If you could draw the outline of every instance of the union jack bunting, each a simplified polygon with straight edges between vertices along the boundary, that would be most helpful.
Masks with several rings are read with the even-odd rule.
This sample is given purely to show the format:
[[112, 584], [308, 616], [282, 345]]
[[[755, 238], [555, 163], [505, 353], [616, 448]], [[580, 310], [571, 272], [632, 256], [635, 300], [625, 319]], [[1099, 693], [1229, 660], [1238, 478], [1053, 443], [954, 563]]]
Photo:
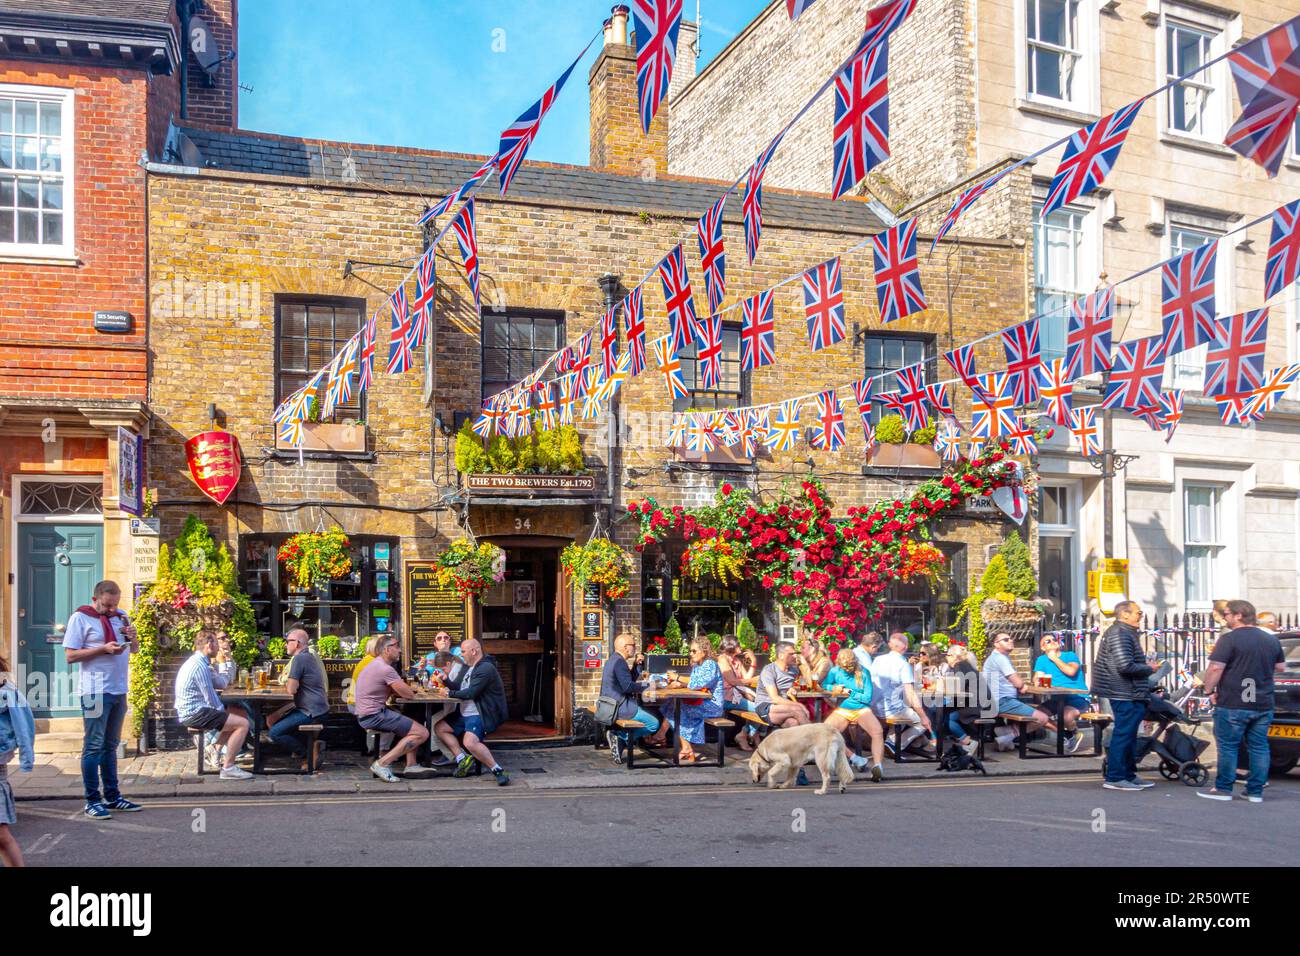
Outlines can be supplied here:
[[1080, 454], [1085, 457], [1090, 457], [1100, 454], [1102, 450], [1098, 427], [1096, 421], [1096, 406], [1088, 406], [1075, 409], [1071, 412], [1070, 433], [1078, 440], [1080, 447]]
[[742, 203], [746, 250], [748, 261], [752, 264], [757, 252], [762, 230], [762, 181], [768, 164], [771, 160], [784, 134], [784, 131], [772, 140], [751, 166], [747, 174]]
[[1247, 427], [1257, 420], [1249, 411], [1251, 400], [1253, 396], [1251, 392], [1227, 393], [1215, 396], [1215, 400], [1219, 407], [1222, 422], [1225, 426], [1238, 425], [1242, 427]]
[[682, 247], [680, 243], [660, 263], [658, 267], [675, 352], [690, 349], [699, 336], [698, 320], [693, 301], [693, 295], [683, 256]]
[[954, 409], [949, 398], [947, 386], [944, 382], [926, 386], [926, 399], [933, 408], [941, 415], [951, 418], [955, 417]]
[[584, 421], [591, 421], [597, 419], [603, 414], [604, 406], [600, 396], [603, 381], [587, 382], [585, 399], [579, 415], [580, 419]]
[[1183, 415], [1184, 399], [1184, 390], [1170, 390], [1161, 392], [1159, 404], [1156, 414], [1157, 423], [1165, 435], [1166, 444], [1170, 441]]
[[757, 444], [767, 432], [766, 418], [757, 410], [748, 408], [741, 417], [740, 441], [742, 452], [745, 457], [753, 458], [757, 452]]
[[583, 373], [590, 364], [590, 354], [593, 330], [588, 330], [574, 345], [567, 347], [566, 371], [574, 371]]
[[603, 314], [599, 323], [601, 358], [601, 366], [603, 374], [607, 376], [612, 374], [618, 358], [617, 343], [617, 315], [616, 308], [612, 306]]
[[724, 194], [697, 223], [697, 235], [710, 313], [718, 311], [725, 296], [725, 250], [722, 231], [723, 213], [728, 194]]
[[1120, 408], [1134, 410], [1158, 404], [1161, 381], [1163, 377], [1165, 358], [1164, 337], [1159, 334], [1121, 343], [1116, 348], [1102, 404], [1105, 408]]
[[1023, 417], [1017, 416], [1015, 426], [1008, 436], [1011, 447], [1011, 454], [1016, 455], [1035, 455], [1038, 449], [1034, 428]]
[[589, 391], [589, 386], [590, 380], [587, 372], [594, 367], [589, 365], [579, 369], [575, 369], [573, 373], [575, 375], [574, 382], [574, 397], [576, 401], [585, 398]]
[[845, 333], [844, 303], [841, 282], [840, 259], [835, 257], [803, 273], [803, 291], [810, 346], [815, 351], [826, 348], [843, 340]]
[[326, 417], [332, 415], [336, 407], [347, 403], [352, 399], [352, 379], [356, 369], [360, 332], [351, 338], [334, 358], [328, 367], [327, 385], [323, 413]]
[[880, 4], [868, 11], [866, 16], [865, 31], [857, 49], [862, 50], [884, 41], [911, 15], [919, 0], [888, 0], [888, 2]]
[[721, 318], [715, 315], [700, 322], [701, 337], [698, 354], [698, 363], [702, 387], [706, 389], [718, 389], [721, 379], [721, 355], [723, 347], [722, 324]]
[[937, 431], [933, 446], [943, 462], [956, 462], [961, 459], [960, 444], [960, 429], [951, 422], [945, 422]]
[[1007, 363], [1008, 383], [1013, 391], [1017, 404], [1032, 405], [1038, 401], [1038, 386], [1037, 371], [1041, 364], [1041, 357], [1039, 333], [1039, 319], [1036, 317], [1002, 331], [1001, 338]]
[[553, 382], [540, 382], [536, 388], [537, 394], [536, 408], [539, 414], [539, 423], [541, 430], [546, 431], [553, 430], [557, 425], [557, 403], [554, 395]]
[[1253, 391], [1246, 412], [1257, 418], [1261, 418], [1271, 410], [1300, 377], [1300, 364], [1292, 364], [1267, 372], [1261, 386]]
[[632, 376], [639, 375], [645, 369], [646, 355], [646, 330], [642, 305], [642, 287], [639, 285], [628, 293], [622, 304], [627, 352], [630, 357], [629, 371]]
[[1266, 301], [1300, 279], [1300, 198], [1277, 209], [1272, 216], [1272, 227], [1266, 267], [1266, 282], [1265, 297]]
[[389, 299], [391, 317], [390, 340], [390, 353], [386, 372], [391, 375], [404, 373], [410, 369], [413, 364], [413, 355], [410, 343], [410, 329], [411, 317], [409, 311], [405, 286], [400, 284]]
[[964, 385], [972, 388], [978, 381], [975, 367], [974, 350], [973, 345], [966, 345], [944, 353], [944, 359], [954, 370]]
[[566, 81], [587, 50], [586, 47], [570, 65], [556, 82], [543, 93], [542, 97], [525, 111], [501, 134], [498, 153], [497, 165], [500, 181], [500, 194], [505, 195], [515, 175], [522, 163], [529, 147], [539, 131], [542, 120], [550, 109]]
[[833, 197], [838, 198], [847, 193], [863, 179], [871, 169], [889, 157], [888, 86], [887, 70], [888, 44], [882, 42], [860, 49], [834, 78], [835, 105], [833, 128]]
[[916, 239], [918, 220], [914, 217], [872, 237], [875, 281], [881, 321], [886, 324], [926, 309], [927, 304], [921, 285], [916, 248]]
[[362, 328], [359, 363], [359, 389], [365, 390], [370, 388], [374, 380], [374, 361], [377, 345], [377, 326], [378, 312], [370, 315]]
[[531, 391], [517, 388], [511, 392], [509, 412], [509, 420], [513, 426], [510, 432], [510, 437], [521, 437], [531, 434]]
[[897, 391], [887, 391], [876, 394], [872, 400], [882, 403], [887, 411], [897, 415], [905, 421], [907, 418], [907, 408], [903, 403]]
[[689, 393], [684, 382], [680, 361], [674, 348], [671, 334], [656, 339], [651, 342], [657, 370], [663, 375], [671, 400], [688, 397]]
[[1214, 276], [1217, 245], [1216, 239], [1167, 261], [1161, 265], [1162, 315], [1164, 334], [1164, 351], [1166, 355], [1173, 355], [1209, 342], [1214, 338], [1215, 300], [1215, 281]]
[[817, 409], [816, 419], [817, 423], [808, 440], [813, 447], [824, 451], [835, 452], [844, 444], [846, 437], [844, 420], [836, 389], [820, 392], [815, 398]]
[[874, 431], [871, 421], [873, 406], [872, 392], [874, 385], [874, 379], [869, 377], [854, 381], [851, 385], [854, 397], [864, 430], [870, 438]]
[[968, 457], [973, 461], [979, 459], [983, 452], [984, 446], [988, 443], [988, 439], [973, 435], [969, 435], [966, 440], [969, 448]]
[[639, 112], [644, 133], [648, 133], [652, 121], [669, 89], [682, 17], [682, 0], [633, 0], [632, 9], [637, 47], [637, 85]]
[[1045, 218], [1065, 205], [1097, 189], [1118, 160], [1119, 154], [1129, 130], [1144, 102], [1143, 98], [1075, 132], [1067, 142], [1062, 160], [1050, 185], [1041, 216]]
[[452, 221], [451, 227], [456, 237], [469, 283], [472, 289], [476, 310], [481, 313], [478, 252], [475, 222], [475, 200], [471, 198]]
[[787, 451], [793, 448], [799, 431], [800, 409], [800, 399], [791, 399], [777, 404], [775, 417], [769, 411], [766, 434], [764, 440], [765, 444], [774, 451]]
[[796, 21], [801, 14], [815, 3], [815, 0], [785, 0], [785, 4], [791, 21]]
[[431, 327], [434, 300], [436, 292], [435, 265], [435, 246], [430, 246], [417, 265], [416, 276], [416, 295], [410, 306], [410, 324], [408, 336], [412, 350], [419, 348], [423, 345]]
[[721, 439], [723, 445], [727, 447], [733, 447], [741, 441], [741, 432], [743, 424], [741, 415], [734, 410], [728, 410], [720, 416], [714, 416], [720, 420], [714, 427], [715, 434]]
[[961, 194], [945, 216], [935, 236], [930, 249], [931, 255], [937, 246], [953, 227], [964, 212], [987, 193], [1013, 167], [1009, 167], [968, 189]]
[[688, 413], [687, 418], [686, 449], [693, 452], [710, 452], [716, 448], [716, 441], [713, 433], [709, 415], [701, 413]]
[[471, 429], [476, 435], [485, 440], [491, 438], [497, 431], [502, 412], [497, 409], [494, 397], [481, 407], [480, 413], [472, 424]]
[[1204, 392], [1205, 397], [1247, 392], [1260, 386], [1263, 380], [1269, 308], [1263, 308], [1220, 319], [1215, 324], [1215, 335], [1206, 357]]
[[574, 422], [573, 405], [577, 398], [578, 379], [582, 374], [574, 371], [561, 376], [558, 380], [559, 388], [558, 404], [559, 410], [559, 425], [572, 425]]
[[298, 446], [304, 444], [305, 438], [304, 421], [300, 419], [288, 419], [277, 424], [277, 441], [283, 444]]
[[1048, 418], [1062, 427], [1069, 427], [1072, 407], [1072, 381], [1069, 375], [1066, 359], [1057, 359], [1041, 364], [1037, 372], [1040, 400]]
[[582, 396], [590, 396], [596, 392], [605, 379], [601, 368], [597, 365], [589, 365], [584, 368], [583, 373]]
[[978, 388], [973, 389], [973, 417], [971, 435], [974, 439], [988, 440], [1012, 433], [1016, 426], [1015, 408], [1018, 403], [1007, 372], [994, 372], [978, 378]]
[[1296, 17], [1234, 50], [1228, 57], [1243, 110], [1225, 137], [1225, 145], [1262, 166], [1271, 177], [1277, 174], [1297, 120], [1297, 109], [1300, 105], [1300, 17]]
[[1114, 287], [1108, 286], [1099, 291], [1074, 299], [1068, 320], [1065, 358], [1068, 378], [1075, 380], [1086, 375], [1099, 374], [1110, 368], [1111, 363]]
[[904, 419], [908, 433], [921, 430], [925, 427], [928, 419], [927, 410], [927, 395], [924, 383], [924, 371], [920, 364], [915, 364], [899, 370], [895, 373], [898, 399], [904, 409]]
[[770, 289], [742, 301], [742, 323], [740, 332], [741, 348], [741, 369], [747, 371], [772, 364], [775, 360], [774, 327], [774, 291]]
[[683, 414], [674, 414], [671, 419], [666, 444], [670, 448], [684, 447], [686, 440], [686, 416]]
[[416, 224], [422, 226], [442, 215], [449, 209], [471, 194], [489, 173], [493, 171], [496, 167], [498, 156], [493, 155], [463, 184], [454, 192], [446, 196], [425, 212]]
[[290, 421], [304, 421], [310, 416], [312, 403], [317, 399], [320, 387], [327, 373], [327, 369], [321, 369], [306, 383], [285, 399], [276, 409], [273, 414], [273, 421], [280, 424]]

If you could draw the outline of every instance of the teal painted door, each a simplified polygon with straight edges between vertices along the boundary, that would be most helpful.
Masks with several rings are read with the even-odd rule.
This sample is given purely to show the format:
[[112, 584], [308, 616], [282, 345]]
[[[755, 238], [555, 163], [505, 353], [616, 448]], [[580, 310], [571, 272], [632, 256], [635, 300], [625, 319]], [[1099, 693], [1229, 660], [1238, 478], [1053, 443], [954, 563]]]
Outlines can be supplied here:
[[94, 586], [102, 577], [102, 525], [19, 524], [18, 532], [18, 614], [19, 664], [24, 669], [30, 702], [37, 717], [79, 716], [74, 665], [67, 665], [61, 644], [67, 620], [77, 607], [90, 603]]

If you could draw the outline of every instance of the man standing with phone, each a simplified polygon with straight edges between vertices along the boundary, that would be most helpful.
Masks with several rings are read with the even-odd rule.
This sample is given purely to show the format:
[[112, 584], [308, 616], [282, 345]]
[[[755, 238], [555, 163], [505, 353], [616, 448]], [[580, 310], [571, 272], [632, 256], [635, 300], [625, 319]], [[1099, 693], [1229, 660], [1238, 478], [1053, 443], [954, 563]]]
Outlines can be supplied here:
[[81, 764], [85, 797], [84, 814], [93, 819], [109, 819], [113, 812], [137, 812], [142, 806], [124, 798], [118, 789], [117, 750], [126, 713], [130, 654], [138, 651], [136, 630], [118, 607], [121, 597], [119, 585], [106, 579], [94, 585], [92, 604], [78, 608], [70, 617], [63, 640], [66, 661], [79, 667], [79, 690], [83, 712], [84, 734]]

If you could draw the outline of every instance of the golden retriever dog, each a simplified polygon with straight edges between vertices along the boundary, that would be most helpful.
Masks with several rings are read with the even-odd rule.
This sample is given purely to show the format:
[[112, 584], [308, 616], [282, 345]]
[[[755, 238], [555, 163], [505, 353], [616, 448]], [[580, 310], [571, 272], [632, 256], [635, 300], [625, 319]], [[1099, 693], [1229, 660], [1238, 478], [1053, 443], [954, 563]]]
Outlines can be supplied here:
[[847, 755], [847, 746], [841, 733], [827, 724], [806, 724], [773, 731], [762, 741], [749, 761], [752, 781], [758, 784], [766, 773], [768, 789], [781, 785], [784, 789], [793, 786], [799, 769], [811, 760], [815, 763], [821, 775], [821, 786], [815, 793], [822, 795], [826, 794], [832, 772], [836, 775], [840, 793], [845, 792], [849, 782], [853, 780], [853, 770]]

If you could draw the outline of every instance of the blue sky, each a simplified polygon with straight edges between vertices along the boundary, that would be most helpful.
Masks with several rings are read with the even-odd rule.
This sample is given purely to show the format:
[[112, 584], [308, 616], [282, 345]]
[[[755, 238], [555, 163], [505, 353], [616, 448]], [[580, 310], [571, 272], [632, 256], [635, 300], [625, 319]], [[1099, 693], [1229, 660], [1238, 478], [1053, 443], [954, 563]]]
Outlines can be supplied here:
[[[609, 0], [366, 0], [258, 0], [240, 5], [239, 80], [254, 91], [241, 93], [239, 108], [242, 128], [288, 135], [483, 154], [495, 151], [500, 131], [542, 94], [600, 28], [613, 3]], [[585, 164], [588, 159], [586, 74], [598, 51], [598, 40], [570, 77], [529, 152], [529, 159]], [[701, 0], [703, 61], [701, 67], [750, 22], [770, 0]], [[695, 18], [695, 2], [685, 0], [685, 18]]]

